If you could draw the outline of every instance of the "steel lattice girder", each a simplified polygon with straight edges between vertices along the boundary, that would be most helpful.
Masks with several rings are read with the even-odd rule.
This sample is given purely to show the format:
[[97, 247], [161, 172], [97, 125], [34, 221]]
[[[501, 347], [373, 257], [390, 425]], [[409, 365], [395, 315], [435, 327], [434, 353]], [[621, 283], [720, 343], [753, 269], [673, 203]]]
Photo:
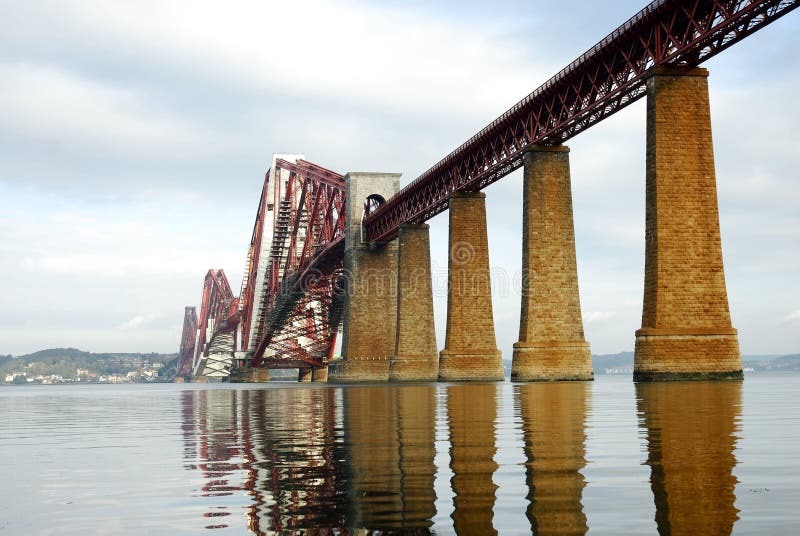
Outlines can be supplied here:
[[266, 215], [268, 184], [269, 174], [267, 173], [264, 180], [255, 222], [248, 253], [247, 260], [240, 293], [240, 310], [242, 329], [242, 347], [246, 349], [249, 345], [250, 331], [254, 309], [256, 281], [262, 241], [264, 222]]
[[333, 274], [341, 268], [342, 256], [339, 246], [343, 241], [345, 226], [345, 185], [342, 175], [303, 160], [293, 163], [278, 159], [275, 164], [276, 170], [289, 170], [289, 178], [283, 200], [288, 214], [274, 229], [272, 249], [267, 277], [266, 297], [263, 302], [264, 312], [262, 326], [258, 333], [254, 334], [258, 343], [251, 361], [252, 367], [260, 366], [266, 349], [271, 348], [281, 358], [271, 358], [270, 362], [284, 359], [321, 367], [339, 327], [319, 320], [327, 316], [330, 309], [335, 278]]
[[419, 224], [447, 209], [449, 196], [455, 191], [478, 191], [522, 166], [522, 151], [530, 144], [553, 145], [560, 144], [644, 96], [647, 72], [653, 67], [670, 64], [696, 66], [798, 7], [799, 0], [655, 0], [510, 109], [404, 188], [363, 222], [369, 242], [387, 242], [397, 236], [399, 225], [404, 223]]
[[184, 377], [190, 374], [194, 356], [197, 339], [197, 326], [198, 322], [196, 310], [196, 307], [186, 307], [182, 333], [180, 349], [179, 350], [176, 375], [180, 377]]
[[[199, 328], [195, 352], [193, 367], [197, 365], [199, 358], [207, 353], [208, 348], [218, 332], [232, 329], [239, 321], [238, 308], [239, 300], [234, 297], [223, 269], [210, 269], [205, 276], [202, 298], [201, 311], [199, 319]], [[214, 332], [207, 341], [207, 329], [213, 320]]]

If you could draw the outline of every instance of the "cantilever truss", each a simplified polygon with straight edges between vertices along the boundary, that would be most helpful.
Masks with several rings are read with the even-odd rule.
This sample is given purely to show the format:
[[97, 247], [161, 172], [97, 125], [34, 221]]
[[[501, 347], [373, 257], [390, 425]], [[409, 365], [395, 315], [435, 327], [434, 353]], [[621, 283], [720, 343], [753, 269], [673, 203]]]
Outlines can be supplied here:
[[530, 144], [554, 145], [563, 142], [644, 96], [646, 74], [651, 67], [669, 64], [697, 65], [798, 7], [799, 0], [655, 0], [562, 70], [407, 186], [364, 221], [367, 238], [373, 242], [385, 242], [397, 236], [399, 225], [403, 223], [421, 223], [447, 209], [449, 195], [455, 191], [478, 191], [522, 166], [522, 152]]
[[345, 221], [344, 210], [345, 186], [341, 175], [303, 160], [293, 163], [278, 158], [273, 175], [280, 181], [284, 170], [289, 175], [285, 185], [274, 191], [282, 192], [273, 209], [272, 236], [263, 287], [258, 301], [257, 274], [266, 214], [268, 185], [265, 181], [248, 257], [248, 263], [243, 285], [241, 306], [243, 348], [254, 346], [250, 366], [262, 366], [267, 359], [271, 367], [321, 366], [328, 358], [335, 343], [340, 318], [338, 302], [335, 298], [342, 262], [341, 250]]
[[198, 319], [197, 318], [196, 307], [190, 306], [186, 306], [180, 348], [178, 356], [176, 376], [181, 377], [188, 377], [191, 373], [192, 366], [197, 338]]
[[234, 297], [227, 279], [223, 270], [210, 269], [205, 276], [194, 360], [192, 366], [192, 374], [197, 375], [201, 373], [201, 365], [209, 354], [212, 347], [216, 350], [220, 345], [215, 343], [218, 338], [230, 339], [230, 343], [223, 344], [232, 359], [235, 343], [235, 333], [239, 318], [239, 299]]

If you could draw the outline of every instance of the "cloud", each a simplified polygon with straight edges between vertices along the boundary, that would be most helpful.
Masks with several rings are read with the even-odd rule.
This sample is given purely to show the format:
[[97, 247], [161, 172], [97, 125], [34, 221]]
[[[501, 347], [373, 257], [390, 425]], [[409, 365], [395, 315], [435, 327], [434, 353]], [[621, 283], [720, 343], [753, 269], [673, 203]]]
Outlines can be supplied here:
[[117, 329], [124, 330], [131, 330], [136, 329], [157, 319], [162, 315], [156, 314], [148, 314], [146, 315], [137, 315], [119, 325]]
[[0, 79], [4, 80], [0, 88], [0, 128], [15, 135], [67, 145], [90, 147], [100, 155], [105, 151], [155, 155], [194, 154], [209, 150], [212, 145], [210, 135], [205, 128], [162, 108], [143, 95], [130, 88], [120, 88], [106, 82], [96, 82], [59, 68], [25, 63], [0, 63]]
[[800, 320], [800, 310], [796, 310], [791, 312], [784, 318], [788, 321], [796, 321]]
[[618, 314], [614, 311], [595, 311], [593, 312], [588, 312], [583, 314], [583, 319], [586, 324], [605, 321], [615, 317]]
[[[35, 206], [35, 197], [9, 189], [7, 198], [9, 207], [0, 216], [0, 236], [9, 236], [0, 242], [0, 263], [17, 267], [31, 277], [67, 276], [79, 281], [91, 278], [136, 280], [143, 285], [159, 280], [194, 277], [200, 280], [209, 267], [225, 267], [233, 285], [237, 285], [249, 237], [246, 232], [231, 238], [227, 229], [217, 225], [214, 219], [202, 219], [202, 213], [223, 214], [213, 201], [192, 197], [166, 196], [166, 200], [145, 196], [137, 202], [109, 204], [101, 207], [91, 203], [62, 203], [46, 204], [34, 210], [22, 210], [16, 207]], [[243, 214], [239, 219], [246, 226], [251, 214]]]
[[[473, 113], [493, 115], [499, 108], [523, 97], [518, 88], [532, 87], [536, 78], [556, 68], [536, 69], [540, 62], [526, 58], [529, 69], [517, 69], [525, 47], [510, 47], [504, 36], [508, 29], [484, 20], [480, 31], [450, 15], [445, 25], [438, 18], [421, 16], [416, 10], [385, 6], [357, 5], [321, 0], [298, 2], [260, 2], [232, 1], [223, 10], [217, 2], [193, 2], [190, 14], [184, 1], [137, 2], [90, 0], [30, 8], [32, 20], [44, 18], [53, 33], [74, 47], [97, 41], [129, 61], [144, 61], [168, 72], [176, 70], [240, 90], [265, 91], [298, 99], [316, 99], [336, 105], [350, 104], [427, 112], [463, 115], [465, 108]], [[478, 75], [474, 65], [482, 65]]]

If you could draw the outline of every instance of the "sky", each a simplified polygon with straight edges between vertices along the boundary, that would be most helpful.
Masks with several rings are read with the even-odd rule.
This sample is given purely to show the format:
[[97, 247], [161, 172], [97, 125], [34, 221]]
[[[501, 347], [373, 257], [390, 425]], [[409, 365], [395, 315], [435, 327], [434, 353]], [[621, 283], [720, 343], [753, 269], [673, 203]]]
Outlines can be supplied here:
[[[239, 289], [263, 177], [274, 153], [303, 153], [308, 160], [344, 174], [349, 171], [401, 172], [407, 184], [643, 7], [643, 0], [539, 2], [384, 2], [334, 1], [250, 2], [82, 0], [78, 1], [0, 0], [0, 353], [18, 355], [46, 348], [69, 346], [96, 352], [177, 352], [185, 305], [198, 305], [206, 270], [223, 267], [234, 289]], [[704, 64], [708, 68], [724, 262], [731, 311], [743, 354], [786, 354], [800, 351], [800, 117], [795, 93], [800, 85], [800, 13], [793, 12]], [[596, 355], [631, 350], [641, 319], [644, 255], [645, 100], [640, 101], [569, 141], [580, 293], [587, 339]], [[486, 189], [497, 345], [508, 360], [518, 334], [522, 174], [518, 171]], [[442, 347], [446, 309], [447, 214], [430, 220], [437, 334]]]

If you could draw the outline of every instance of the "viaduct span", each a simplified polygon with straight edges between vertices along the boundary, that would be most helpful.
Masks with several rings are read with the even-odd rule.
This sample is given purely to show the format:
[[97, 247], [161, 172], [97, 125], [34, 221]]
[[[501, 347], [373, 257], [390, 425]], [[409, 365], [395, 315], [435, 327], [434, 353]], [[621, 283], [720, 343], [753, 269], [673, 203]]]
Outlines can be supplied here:
[[[645, 268], [642, 325], [636, 333], [634, 380], [695, 379], [734, 379], [742, 377], [737, 331], [731, 324], [722, 260], [708, 93], [708, 71], [698, 65], [798, 7], [798, 0], [655, 0], [403, 189], [399, 189], [399, 173], [349, 173], [343, 176], [305, 160], [304, 155], [275, 155], [262, 189], [239, 298], [234, 296], [222, 270], [210, 270], [205, 281], [200, 317], [187, 307], [178, 374], [200, 380], [229, 376], [230, 381], [265, 381], [274, 368], [298, 368], [300, 381], [502, 380], [503, 370], [493, 325], [484, 189], [518, 168], [524, 167], [521, 312], [519, 340], [514, 346], [511, 380], [592, 380], [590, 348], [584, 337], [578, 289], [567, 140], [642, 97], [647, 97]], [[448, 311], [445, 347], [438, 353], [434, 329], [427, 219], [449, 209]], [[342, 359], [333, 359], [340, 325]]]

